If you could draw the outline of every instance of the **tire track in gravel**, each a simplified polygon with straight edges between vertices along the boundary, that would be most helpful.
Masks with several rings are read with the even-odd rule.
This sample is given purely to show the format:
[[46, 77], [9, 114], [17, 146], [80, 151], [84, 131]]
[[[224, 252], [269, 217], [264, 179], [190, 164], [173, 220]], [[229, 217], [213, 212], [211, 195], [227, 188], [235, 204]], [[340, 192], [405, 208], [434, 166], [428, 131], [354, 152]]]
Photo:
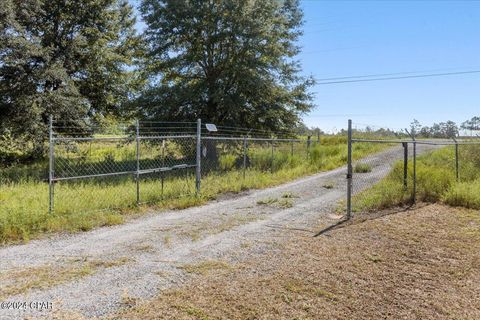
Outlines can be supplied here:
[[[10, 301], [54, 301], [54, 309], [71, 310], [87, 317], [105, 316], [125, 306], [125, 296], [141, 299], [151, 298], [161, 290], [178, 286], [192, 277], [181, 266], [208, 260], [224, 260], [231, 264], [239, 263], [268, 250], [280, 250], [282, 239], [291, 236], [293, 232], [310, 237], [316, 232], [308, 228], [321, 222], [327, 223], [336, 220], [332, 214], [339, 200], [345, 197], [346, 189], [345, 176], [346, 168], [342, 167], [334, 170], [313, 175], [269, 189], [249, 191], [230, 199], [214, 201], [202, 206], [182, 210], [153, 213], [119, 226], [102, 228], [79, 234], [56, 236], [49, 239], [36, 240], [26, 244], [0, 248], [0, 269], [3, 273], [48, 265], [68, 267], [72, 261], [112, 261], [128, 258], [125, 263], [99, 268], [92, 273], [48, 288], [36, 289], [4, 299]], [[378, 181], [388, 173], [393, 163], [403, 156], [400, 147], [394, 147], [371, 157], [372, 172], [364, 175], [370, 186]], [[7, 318], [17, 319], [28, 314], [36, 316], [46, 314], [27, 311], [0, 310], [0, 319]], [[288, 199], [288, 206], [280, 206], [278, 201], [268, 205], [258, 205], [258, 201], [266, 199]], [[433, 148], [426, 146], [419, 146], [419, 154]], [[295, 198], [282, 198], [287, 193]], [[326, 188], [327, 184], [334, 187]]]

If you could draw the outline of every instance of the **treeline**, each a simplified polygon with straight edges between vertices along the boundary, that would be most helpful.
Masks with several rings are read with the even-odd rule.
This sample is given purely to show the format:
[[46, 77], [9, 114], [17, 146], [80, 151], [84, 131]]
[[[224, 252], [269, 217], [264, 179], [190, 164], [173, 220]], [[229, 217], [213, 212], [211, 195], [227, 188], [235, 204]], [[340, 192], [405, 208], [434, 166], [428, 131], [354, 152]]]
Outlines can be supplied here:
[[474, 135], [480, 132], [480, 117], [475, 116], [471, 119], [465, 121], [458, 125], [453, 121], [449, 121], [437, 123], [435, 123], [431, 126], [423, 126], [416, 120], [413, 121], [411, 125], [411, 132], [415, 134], [416, 136], [426, 138], [444, 138], [449, 139], [457, 137], [460, 135], [462, 130], [465, 135]]
[[250, 127], [278, 132], [290, 132], [301, 123], [301, 115], [313, 108], [309, 88], [313, 83], [312, 79], [301, 76], [299, 63], [294, 59], [300, 50], [297, 41], [302, 32], [303, 16], [298, 0], [214, 0], [143, 0], [138, 7], [146, 27], [141, 35], [136, 30], [135, 25], [138, 18], [130, 4], [124, 0], [3, 0], [0, 9], [0, 161], [7, 162], [20, 157], [39, 158], [44, 152], [48, 120], [50, 114], [66, 127], [82, 130], [81, 118], [100, 124], [107, 119], [130, 119], [134, 118], [168, 121], [190, 121], [201, 118], [219, 125]]
[[[375, 128], [371, 126], [367, 126], [364, 128], [354, 128], [352, 129], [354, 136], [392, 137], [401, 138], [407, 138], [413, 135], [417, 138], [437, 138], [450, 139], [463, 136], [470, 137], [468, 136], [475, 137], [480, 136], [480, 116], [476, 116], [463, 122], [459, 125], [452, 121], [450, 121], [435, 123], [431, 126], [423, 126], [418, 120], [414, 119], [408, 129], [398, 130], [399, 129], [394, 130], [387, 128]], [[339, 133], [346, 136], [347, 130], [343, 129]], [[307, 132], [314, 132], [315, 128], [311, 128]]]

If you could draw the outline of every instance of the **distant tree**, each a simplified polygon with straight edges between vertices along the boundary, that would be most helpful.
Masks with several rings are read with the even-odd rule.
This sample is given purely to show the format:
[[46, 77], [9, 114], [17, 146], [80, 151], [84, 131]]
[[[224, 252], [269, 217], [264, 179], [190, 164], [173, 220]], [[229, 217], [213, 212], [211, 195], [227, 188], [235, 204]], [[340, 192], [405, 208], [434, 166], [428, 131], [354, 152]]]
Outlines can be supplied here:
[[443, 137], [443, 133], [442, 128], [440, 124], [434, 123], [431, 128], [431, 136], [434, 138], [441, 138]]
[[432, 132], [431, 128], [427, 126], [423, 126], [420, 130], [419, 132], [419, 136], [426, 138], [428, 138], [432, 137]]
[[422, 127], [419, 121], [415, 119], [411, 122], [410, 127], [410, 132], [412, 135], [416, 135], [420, 131]]
[[431, 127], [425, 126], [421, 128], [418, 135], [427, 138], [452, 138], [456, 137], [459, 133], [459, 129], [455, 122], [451, 121], [446, 121], [448, 122], [434, 123]]
[[453, 138], [459, 135], [459, 129], [456, 123], [452, 121], [448, 121], [445, 123], [441, 123], [442, 131], [445, 137], [448, 138]]
[[476, 131], [480, 131], [480, 116], [476, 116], [471, 119], [466, 121], [461, 124], [461, 128], [465, 130]]
[[140, 54], [140, 38], [135, 33], [132, 7], [126, 1], [120, 0], [3, 0], [0, 9], [0, 132], [6, 130], [17, 140], [21, 138], [25, 141], [33, 141], [36, 155], [41, 153], [49, 114], [75, 125], [74, 120], [87, 116], [93, 117], [98, 115], [116, 112], [123, 103], [128, 100], [137, 80], [132, 69], [128, 69]]
[[146, 0], [142, 1], [141, 10], [146, 26], [145, 36], [149, 44], [146, 67], [152, 84], [138, 101], [141, 117], [165, 120], [193, 120], [200, 118], [218, 124], [267, 129], [274, 131], [290, 131], [300, 124], [302, 114], [312, 109], [311, 95], [307, 92], [313, 81], [300, 75], [300, 64], [294, 59], [300, 50], [296, 43], [301, 34], [302, 14], [298, 0]]

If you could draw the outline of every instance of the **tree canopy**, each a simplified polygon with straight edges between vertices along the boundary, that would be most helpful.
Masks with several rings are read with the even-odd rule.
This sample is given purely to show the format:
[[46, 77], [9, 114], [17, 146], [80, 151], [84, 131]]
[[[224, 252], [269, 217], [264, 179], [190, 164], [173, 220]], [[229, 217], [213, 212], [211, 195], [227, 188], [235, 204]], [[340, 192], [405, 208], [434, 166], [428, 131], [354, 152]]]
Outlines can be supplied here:
[[311, 97], [307, 90], [312, 83], [312, 79], [300, 76], [300, 64], [294, 59], [299, 50], [296, 41], [301, 34], [302, 14], [298, 0], [144, 0], [140, 8], [147, 27], [145, 32], [148, 48], [145, 68], [152, 83], [136, 103], [142, 117], [166, 120], [191, 120], [201, 118], [220, 125], [232, 125], [281, 131], [291, 130], [299, 124], [301, 115], [312, 109]]
[[480, 116], [475, 116], [468, 120], [466, 121], [461, 124], [461, 128], [465, 130], [476, 131], [480, 131]]
[[129, 97], [138, 85], [132, 66], [140, 53], [141, 38], [135, 34], [133, 9], [126, 1], [114, 0], [3, 0], [0, 12], [0, 131], [8, 131], [9, 135], [35, 141], [37, 148], [42, 145], [47, 121], [49, 115], [65, 121], [71, 121], [88, 116], [92, 117], [116, 111]]

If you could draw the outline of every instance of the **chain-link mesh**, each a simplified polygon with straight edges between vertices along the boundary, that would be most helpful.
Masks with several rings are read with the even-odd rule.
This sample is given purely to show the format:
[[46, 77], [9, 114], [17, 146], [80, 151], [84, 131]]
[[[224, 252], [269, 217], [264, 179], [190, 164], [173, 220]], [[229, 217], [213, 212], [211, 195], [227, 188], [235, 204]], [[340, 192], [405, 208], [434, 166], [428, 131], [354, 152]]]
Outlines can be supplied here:
[[[352, 146], [353, 159], [352, 164], [353, 172], [352, 179], [352, 208], [353, 212], [369, 211], [373, 209], [377, 210], [387, 208], [394, 204], [407, 204], [413, 202], [413, 143], [391, 143], [387, 144], [382, 142], [355, 142]], [[363, 154], [368, 147], [384, 150], [358, 158], [357, 155]]]
[[365, 212], [412, 204], [417, 200], [431, 202], [438, 201], [454, 182], [472, 182], [480, 176], [478, 157], [480, 150], [480, 141], [466, 138], [460, 139], [428, 139], [411, 136], [409, 132], [398, 129], [394, 130], [379, 128], [372, 126], [352, 125], [350, 133], [352, 137], [351, 144], [352, 155], [351, 170], [351, 212]]
[[195, 192], [196, 140], [196, 123], [158, 123], [154, 122], [138, 123], [126, 123], [108, 127], [94, 125], [84, 122], [65, 125], [56, 123], [52, 128], [51, 150], [53, 186], [51, 190], [56, 213], [83, 212], [94, 210], [122, 210], [134, 207], [140, 203], [156, 203], [165, 199], [174, 198]]
[[294, 162], [298, 164], [301, 160], [305, 160], [308, 156], [305, 146], [305, 142], [300, 140], [283, 140], [252, 138], [233, 138], [207, 137], [202, 139], [202, 175], [219, 174], [235, 171], [240, 171], [243, 173], [251, 171], [266, 172], [274, 172], [292, 165]]
[[[216, 189], [210, 186], [225, 181], [230, 185], [239, 186], [228, 181], [249, 181], [250, 186], [258, 173], [274, 172], [296, 166], [309, 159], [315, 152], [315, 142], [280, 136], [268, 138], [263, 131], [247, 132], [224, 128], [219, 132], [209, 132], [205, 126], [199, 127], [197, 123], [159, 122], [145, 122], [127, 123], [106, 127], [84, 122], [67, 126], [57, 124], [53, 126], [51, 143], [52, 177], [51, 190], [55, 213], [84, 212], [95, 210], [127, 210], [143, 203], [158, 204], [170, 199], [197, 194], [200, 190], [201, 178], [205, 179], [205, 188], [214, 193]], [[200, 171], [196, 170], [200, 162]]]
[[168, 199], [176, 198], [195, 193], [196, 142], [196, 136], [160, 137], [156, 136], [154, 137], [146, 137], [139, 140], [139, 202], [144, 203], [154, 203]]

